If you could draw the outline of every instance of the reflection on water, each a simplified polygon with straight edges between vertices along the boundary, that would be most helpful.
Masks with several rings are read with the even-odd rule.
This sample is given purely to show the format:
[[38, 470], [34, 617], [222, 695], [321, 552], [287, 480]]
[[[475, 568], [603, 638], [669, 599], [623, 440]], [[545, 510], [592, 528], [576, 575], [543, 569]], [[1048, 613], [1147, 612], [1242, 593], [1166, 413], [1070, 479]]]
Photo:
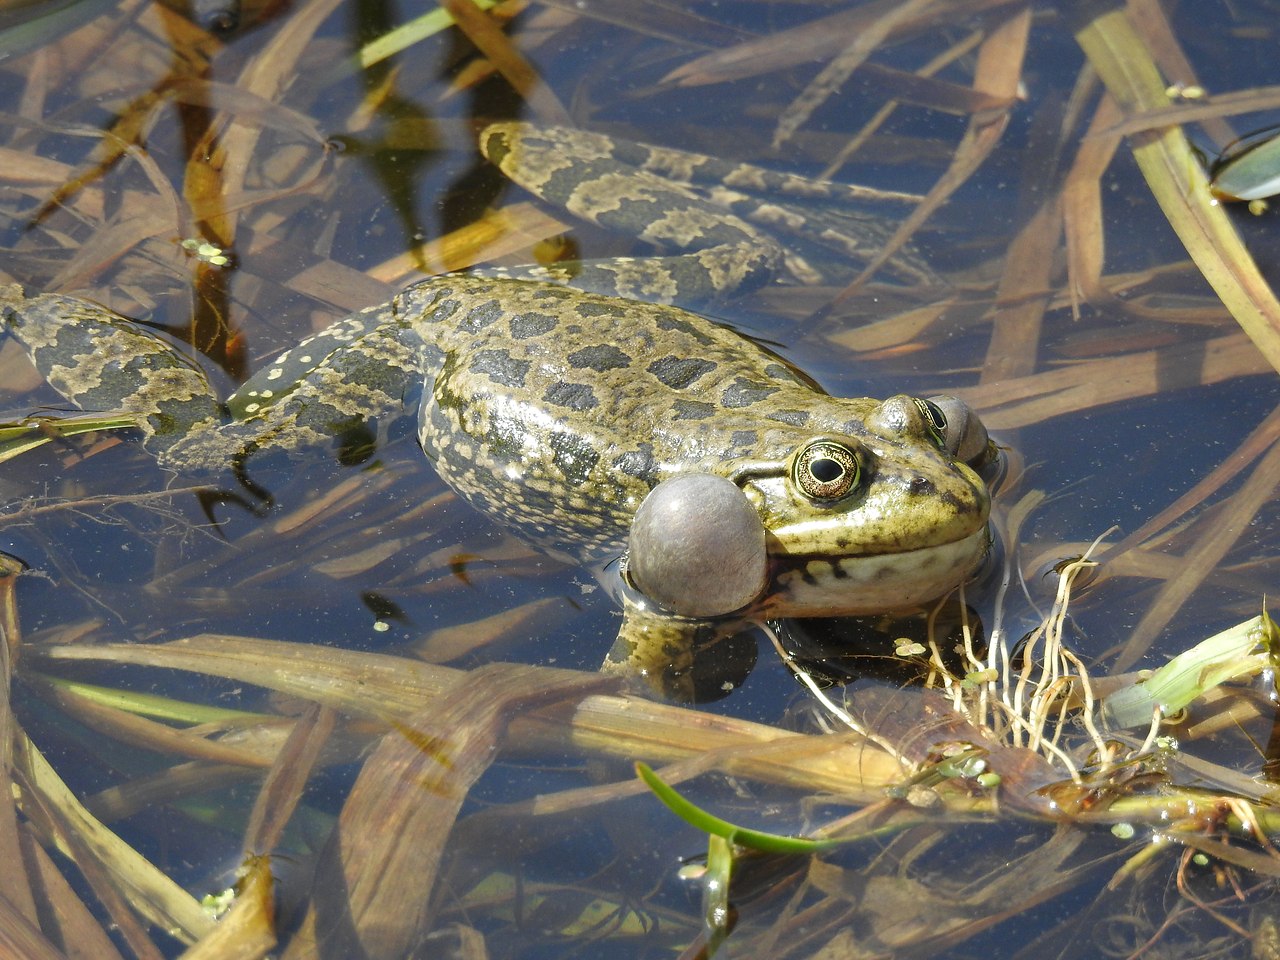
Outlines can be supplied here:
[[[707, 841], [633, 786], [631, 762], [650, 761], [691, 800], [736, 824], [790, 835], [842, 829], [858, 841], [821, 857], [744, 855], [732, 882], [733, 948], [748, 956], [1273, 956], [1274, 855], [1240, 826], [1273, 832], [1271, 691], [1241, 684], [1162, 731], [1181, 741], [1164, 770], [1134, 761], [1089, 792], [1044, 791], [1064, 770], [963, 725], [920, 688], [928, 631], [903, 621], [787, 624], [782, 645], [819, 641], [824, 670], [906, 691], [863, 710], [880, 743], [932, 771], [906, 742], [981, 744], [1007, 782], [986, 788], [961, 775], [901, 789], [911, 773], [878, 745], [821, 733], [831, 722], [766, 642], [743, 685], [701, 712], [622, 698], [595, 671], [618, 628], [615, 607], [591, 573], [547, 559], [462, 503], [437, 479], [408, 430], [379, 428], [378, 445], [352, 458], [257, 459], [247, 482], [170, 477], [121, 432], [55, 439], [3, 464], [0, 548], [26, 569], [0, 578], [0, 626], [6, 637], [15, 815], [0, 837], [23, 855], [0, 924], [98, 955], [177, 955], [184, 945], [217, 935], [252, 955], [278, 955], [639, 956], [682, 949], [704, 936], [699, 888], [676, 873]], [[898, 209], [878, 240], [903, 250], [887, 270], [776, 284], [709, 309], [842, 396], [957, 392], [977, 407], [1009, 458], [999, 493], [1000, 561], [934, 624], [947, 656], [962, 656], [964, 622], [1016, 650], [1054, 601], [1055, 567], [1109, 529], [1093, 581], [1074, 590], [1064, 634], [1093, 677], [1150, 666], [1255, 613], [1274, 586], [1276, 375], [1192, 263], [1143, 182], [1112, 108], [1059, 15], [1014, 4], [958, 3], [944, 13], [851, 4], [588, 8], [499, 4], [485, 22], [516, 40], [517, 54], [480, 29], [431, 24], [379, 58], [359, 46], [402, 24], [398, 10], [328, 1], [244, 5], [235, 32], [210, 35], [177, 9], [145, 2], [7, 12], [0, 38], [0, 238], [6, 282], [89, 297], [191, 342], [226, 393], [279, 350], [430, 272], [556, 256], [646, 255], [647, 246], [579, 224], [507, 184], [474, 151], [475, 132], [490, 120], [522, 115], [796, 172], [930, 196], [915, 214]], [[1220, 93], [1270, 83], [1275, 27], [1261, 10], [1240, 6], [1170, 24], [1198, 79], [1163, 48], [1163, 74]], [[9, 341], [0, 350], [0, 404], [14, 417], [63, 404]], [[1264, 90], [1247, 122], [1206, 111], [1191, 135], [1204, 143], [1275, 120]], [[197, 901], [248, 868], [231, 918], [215, 926]], [[1274, 276], [1273, 213], [1241, 224], [1264, 275]], [[1187, 798], [1195, 785], [1206, 791], [1169, 822], [1153, 822], [1134, 798]], [[1135, 1], [1141, 42], [1156, 47], [1162, 13]], [[1070, 798], [1080, 824], [1055, 825], [1045, 805]], [[1070, 726], [1063, 744], [1095, 762]]]

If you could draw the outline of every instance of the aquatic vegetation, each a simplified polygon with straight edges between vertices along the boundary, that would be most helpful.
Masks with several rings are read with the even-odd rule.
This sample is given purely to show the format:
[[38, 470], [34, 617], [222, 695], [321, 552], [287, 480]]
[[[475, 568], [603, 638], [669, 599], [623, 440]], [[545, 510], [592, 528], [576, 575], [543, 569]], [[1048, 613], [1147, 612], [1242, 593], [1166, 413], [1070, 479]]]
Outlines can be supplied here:
[[[5, 428], [0, 428], [0, 670], [0, 846], [10, 867], [0, 908], [0, 938], [33, 955], [242, 957], [315, 955], [650, 956], [728, 947], [744, 956], [1250, 957], [1276, 954], [1280, 871], [1274, 688], [1260, 604], [1274, 594], [1280, 450], [1275, 303], [1267, 266], [1273, 222], [1218, 205], [1187, 141], [1225, 146], [1280, 97], [1245, 71], [1274, 57], [1275, 17], [1242, 3], [1212, 13], [1139, 0], [1099, 13], [990, 0], [770, 5], [758, 22], [755, 5], [462, 4], [398, 32], [385, 9], [357, 27], [339, 0], [243, 7], [240, 36], [213, 36], [165, 5], [87, 2], [42, 12], [0, 44], [0, 83], [14, 107], [0, 119], [0, 222], [7, 284], [89, 297], [170, 330], [231, 387], [266, 357], [431, 271], [653, 251], [564, 221], [489, 175], [474, 151], [476, 130], [517, 113], [791, 172], [882, 181], [911, 198], [874, 257], [835, 281], [765, 287], [717, 314], [835, 388], [958, 394], [991, 428], [1009, 463], [997, 506], [1004, 565], [926, 623], [841, 624], [808, 673], [861, 677], [846, 687], [797, 688], [782, 658], [739, 636], [719, 652], [757, 666], [713, 708], [695, 710], [626, 696], [595, 670], [617, 625], [595, 584], [488, 525], [440, 484], [406, 436], [384, 436], [360, 465], [308, 462], [245, 483], [178, 485], [126, 441], [130, 419], [66, 417], [15, 352], [0, 349]], [[674, 817], [633, 774], [638, 759], [685, 801], [718, 818], [713, 841]], [[1125, 529], [1095, 546], [1086, 538], [1115, 522]]]

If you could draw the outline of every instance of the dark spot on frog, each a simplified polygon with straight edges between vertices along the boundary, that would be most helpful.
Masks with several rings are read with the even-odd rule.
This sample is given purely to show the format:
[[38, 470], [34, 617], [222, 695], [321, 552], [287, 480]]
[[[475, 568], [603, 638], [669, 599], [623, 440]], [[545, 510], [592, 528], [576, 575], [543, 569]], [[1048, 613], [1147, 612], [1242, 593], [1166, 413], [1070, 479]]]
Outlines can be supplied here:
[[908, 485], [910, 493], [914, 495], [922, 495], [930, 493], [935, 490], [935, 484], [929, 478], [917, 475], [911, 478]]
[[611, 202], [608, 209], [597, 209], [596, 216], [601, 225], [607, 228], [612, 227], [621, 232], [633, 232], [655, 223], [670, 215], [667, 202], [657, 196], [640, 196], [638, 190], [628, 196], [617, 198], [616, 202]]
[[614, 459], [613, 464], [618, 471], [642, 481], [652, 487], [656, 485], [659, 479], [659, 464], [653, 452], [652, 443], [642, 442], [637, 444], [635, 449], [625, 452]]
[[512, 317], [510, 321], [510, 329], [512, 337], [517, 340], [523, 340], [541, 335], [555, 328], [560, 321], [554, 316], [530, 311], [521, 313]]
[[773, 379], [799, 383], [803, 382], [792, 370], [783, 364], [775, 363], [767, 365], [764, 369], [764, 373], [769, 377]]
[[714, 342], [712, 338], [687, 321], [676, 317], [663, 317], [656, 320], [656, 325], [659, 329], [680, 331], [691, 337], [700, 344], [708, 346]]
[[436, 376], [445, 362], [446, 354], [440, 347], [433, 343], [423, 343], [420, 349], [420, 354], [424, 375], [429, 378]]
[[477, 305], [470, 310], [457, 324], [460, 330], [470, 333], [476, 333], [495, 322], [503, 315], [504, 311], [497, 298]]
[[491, 459], [502, 464], [517, 462], [522, 458], [524, 440], [527, 435], [524, 422], [516, 418], [500, 416], [494, 416], [484, 437]]
[[484, 154], [494, 166], [501, 168], [503, 163], [511, 152], [509, 140], [504, 132], [489, 132], [485, 137]]
[[669, 355], [653, 362], [647, 368], [649, 372], [665, 385], [673, 389], [684, 389], [694, 383], [697, 379], [716, 368], [716, 364], [712, 361], [686, 358]]
[[591, 387], [585, 384], [565, 383], [558, 383], [548, 387], [543, 398], [547, 402], [579, 412], [585, 411], [598, 406], [598, 401]]
[[437, 401], [426, 405], [426, 419], [431, 433], [438, 437], [446, 437], [455, 429], [455, 424], [447, 411], [447, 405], [441, 402], [438, 396]]
[[619, 305], [592, 302], [590, 303], [580, 303], [574, 306], [575, 313], [584, 318], [594, 318], [602, 316], [610, 316], [620, 318], [625, 317], [626, 313], [625, 309]]
[[732, 433], [730, 439], [730, 446], [735, 456], [743, 456], [751, 452], [759, 444], [759, 438], [757, 432], [748, 430], [739, 430]]
[[750, 380], [739, 375], [722, 393], [722, 404], [727, 408], [742, 408], [764, 400], [778, 391], [778, 387]]
[[632, 358], [617, 347], [609, 344], [600, 344], [580, 349], [568, 355], [568, 359], [571, 366], [578, 369], [586, 368], [598, 372], [626, 367], [632, 362]]
[[599, 460], [599, 454], [577, 433], [570, 431], [553, 431], [549, 434], [548, 439], [552, 452], [552, 461], [564, 476], [565, 482], [574, 487], [583, 485], [589, 478], [591, 472]]
[[515, 359], [505, 350], [494, 349], [477, 352], [471, 363], [472, 372], [485, 375], [493, 382], [510, 387], [523, 387], [530, 365], [529, 361]]
[[981, 509], [978, 502], [973, 499], [960, 500], [955, 494], [949, 491], [945, 491], [936, 495], [939, 501], [955, 509], [958, 514], [963, 515], [975, 514], [979, 513]]
[[462, 304], [460, 300], [446, 296], [437, 303], [432, 314], [433, 321], [438, 322], [442, 322], [450, 320], [457, 312], [461, 308]]
[[607, 171], [612, 162], [607, 160], [578, 161], [544, 175], [540, 179], [538, 194], [548, 205], [559, 207], [566, 206], [580, 187], [598, 180]]
[[676, 400], [673, 405], [676, 420], [699, 420], [708, 419], [714, 416], [717, 408], [712, 404], [698, 401]]
[[768, 413], [767, 418], [794, 426], [801, 427], [807, 423], [809, 418], [809, 414], [803, 411], [785, 410], [780, 410]]

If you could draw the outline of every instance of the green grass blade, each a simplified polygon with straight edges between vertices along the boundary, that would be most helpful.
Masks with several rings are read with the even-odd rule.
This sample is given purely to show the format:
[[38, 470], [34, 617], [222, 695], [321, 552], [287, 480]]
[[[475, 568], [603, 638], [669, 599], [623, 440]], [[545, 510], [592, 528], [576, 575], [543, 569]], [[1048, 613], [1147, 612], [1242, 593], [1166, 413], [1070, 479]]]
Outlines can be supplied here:
[[687, 800], [657, 776], [649, 766], [641, 762], [635, 764], [638, 776], [666, 806], [692, 826], [708, 834], [721, 837], [731, 843], [768, 853], [805, 855], [832, 848], [838, 844], [833, 840], [817, 840], [789, 837], [742, 828], [712, 815]]
[[[1130, 139], [1135, 160], [1160, 207], [1200, 271], [1241, 327], [1274, 368], [1280, 371], [1280, 303], [1264, 278], [1225, 211], [1211, 196], [1207, 175], [1180, 127], [1173, 126], [1131, 134]], [[1150, 51], [1130, 22], [1123, 7], [1083, 3], [1074, 10], [1077, 40], [1114, 100], [1130, 115], [1168, 107], [1172, 101]]]
[[133, 428], [138, 427], [138, 416], [131, 414], [89, 414], [61, 418], [33, 417], [17, 422], [0, 423], [0, 463], [6, 462], [56, 439], [62, 439], [97, 431]]

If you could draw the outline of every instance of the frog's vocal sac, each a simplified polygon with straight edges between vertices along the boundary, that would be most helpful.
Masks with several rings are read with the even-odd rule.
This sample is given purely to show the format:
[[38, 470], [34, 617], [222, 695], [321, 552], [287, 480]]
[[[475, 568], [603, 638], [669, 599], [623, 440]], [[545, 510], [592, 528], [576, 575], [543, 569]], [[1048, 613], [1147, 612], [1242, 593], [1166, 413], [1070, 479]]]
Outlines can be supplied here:
[[[555, 557], [601, 568], [625, 556], [623, 622], [608, 663], [671, 697], [689, 700], [694, 651], [749, 624], [775, 618], [869, 614], [913, 608], [939, 597], [970, 575], [987, 550], [988, 490], [978, 473], [994, 449], [979, 419], [964, 403], [949, 397], [838, 398], [828, 394], [773, 353], [726, 327], [676, 307], [583, 291], [547, 281], [451, 275], [415, 283], [388, 302], [350, 315], [285, 352], [221, 403], [201, 370], [167, 343], [101, 306], [52, 293], [27, 298], [16, 285], [0, 289], [3, 326], [23, 344], [47, 382], [84, 411], [128, 411], [136, 416], [147, 447], [164, 468], [195, 474], [245, 468], [257, 451], [323, 448], [371, 418], [417, 417], [420, 444], [442, 478], [465, 500]], [[404, 398], [422, 396], [410, 410]]]

